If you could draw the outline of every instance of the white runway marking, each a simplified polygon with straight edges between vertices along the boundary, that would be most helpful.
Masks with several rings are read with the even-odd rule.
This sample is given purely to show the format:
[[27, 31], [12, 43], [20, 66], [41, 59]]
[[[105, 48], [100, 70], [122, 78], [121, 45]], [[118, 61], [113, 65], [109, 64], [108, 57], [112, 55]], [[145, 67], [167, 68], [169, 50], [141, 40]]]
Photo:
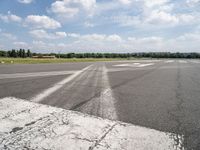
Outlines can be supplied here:
[[200, 62], [199, 60], [194, 60], [190, 61], [190, 62], [199, 64]]
[[113, 65], [116, 67], [126, 67], [131, 65], [128, 64], [122, 64], [118, 65]]
[[128, 63], [126, 64], [122, 64], [114, 65], [112, 66], [119, 67], [138, 67], [138, 68], [150, 66], [155, 64], [153, 63]]
[[126, 60], [120, 61], [116, 61], [114, 62], [123, 63], [151, 63], [156, 62], [160, 62], [163, 60], [141, 60], [143, 59], [139, 60], [140, 59], [136, 60]]
[[50, 76], [65, 75], [70, 74], [72, 74], [78, 71], [53, 71], [51, 72], [41, 72], [27, 73], [23, 73], [7, 74], [0, 74], [0, 79], [9, 79], [20, 78], [33, 77], [37, 77]]
[[142, 64], [138, 65], [139, 69], [141, 67], [145, 67], [154, 65], [154, 63], [151, 63], [147, 64]]
[[101, 93], [100, 98], [100, 103], [101, 107], [100, 108], [100, 112], [104, 114], [101, 114], [103, 118], [105, 115], [105, 117], [113, 120], [117, 120], [118, 118], [116, 111], [116, 107], [115, 105], [116, 101], [113, 95], [112, 89], [111, 89], [109, 80], [108, 75], [108, 71], [105, 65], [103, 67], [102, 80], [104, 89], [103, 90]]
[[[78, 108], [78, 110], [84, 113], [86, 113], [98, 116], [109, 119], [113, 120], [117, 120], [118, 119], [116, 107], [116, 101], [110, 85], [108, 74], [108, 71], [104, 63], [103, 65], [99, 66], [95, 69], [94, 68], [94, 72], [89, 72], [87, 73], [88, 79], [85, 80], [89, 80], [88, 81], [92, 79], [93, 81], [93, 85], [94, 87], [98, 87], [97, 89], [97, 90], [93, 91], [91, 90], [91, 94], [94, 95], [95, 97], [88, 101]], [[83, 80], [79, 82], [82, 84]], [[97, 91], [99, 94], [96, 93]], [[99, 91], [98, 88], [99, 88], [100, 88]], [[93, 94], [92, 93], [93, 92], [94, 92]]]
[[167, 60], [169, 61], [165, 61], [165, 63], [171, 63], [175, 61], [173, 60]]
[[61, 81], [57, 83], [52, 87], [49, 88], [45, 90], [41, 93], [31, 99], [31, 101], [35, 102], [39, 102], [53, 93], [62, 87], [67, 83], [74, 79], [76, 77], [83, 72], [91, 67], [92, 65], [89, 66], [81, 70], [76, 72], [70, 76]]
[[179, 60], [179, 63], [187, 63], [187, 61], [183, 60]]

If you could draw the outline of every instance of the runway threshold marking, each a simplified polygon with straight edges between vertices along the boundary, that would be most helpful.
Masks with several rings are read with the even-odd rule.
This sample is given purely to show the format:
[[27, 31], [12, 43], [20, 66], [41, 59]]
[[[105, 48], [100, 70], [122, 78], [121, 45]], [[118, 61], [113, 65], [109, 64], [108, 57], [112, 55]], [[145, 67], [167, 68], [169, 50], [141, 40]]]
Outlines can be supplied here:
[[81, 70], [76, 72], [68, 77], [57, 83], [53, 86], [45, 90], [39, 94], [32, 98], [31, 99], [30, 101], [35, 102], [39, 102], [43, 100], [43, 99], [47, 97], [61, 88], [67, 83], [74, 79], [75, 78], [83, 72], [90, 68], [90, 67], [94, 65], [89, 65], [91, 66], [86, 67]]

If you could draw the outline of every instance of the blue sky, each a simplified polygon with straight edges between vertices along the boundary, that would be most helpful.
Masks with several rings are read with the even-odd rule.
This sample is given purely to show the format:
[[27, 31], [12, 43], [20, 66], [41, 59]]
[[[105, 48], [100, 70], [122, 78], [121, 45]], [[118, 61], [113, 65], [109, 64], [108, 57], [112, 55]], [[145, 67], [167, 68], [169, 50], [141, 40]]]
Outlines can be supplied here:
[[200, 52], [200, 0], [0, 0], [0, 49], [8, 50], [14, 48], [21, 48], [30, 49], [35, 52], [147, 52], [152, 51], [156, 52], [160, 51], [183, 52]]

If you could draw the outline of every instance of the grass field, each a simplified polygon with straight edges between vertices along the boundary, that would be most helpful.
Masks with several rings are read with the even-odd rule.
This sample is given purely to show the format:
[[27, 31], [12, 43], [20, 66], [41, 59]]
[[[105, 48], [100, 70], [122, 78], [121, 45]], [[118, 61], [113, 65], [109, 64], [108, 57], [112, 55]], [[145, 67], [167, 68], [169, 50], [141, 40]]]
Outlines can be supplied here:
[[124, 60], [128, 60], [128, 59], [112, 58], [79, 58], [63, 59], [46, 59], [30, 58], [0, 58], [0, 65], [3, 64], [32, 64], [49, 63], [59, 63], [76, 62], [88, 62], [105, 61], [111, 61]]

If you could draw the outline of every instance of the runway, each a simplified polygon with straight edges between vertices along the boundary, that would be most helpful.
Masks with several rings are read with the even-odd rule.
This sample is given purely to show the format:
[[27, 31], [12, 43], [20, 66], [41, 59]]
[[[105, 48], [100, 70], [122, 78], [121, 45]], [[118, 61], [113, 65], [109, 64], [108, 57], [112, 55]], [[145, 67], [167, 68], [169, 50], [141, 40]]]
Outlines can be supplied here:
[[140, 126], [158, 130], [164, 132], [175, 133], [174, 140], [182, 147], [189, 149], [198, 149], [200, 146], [200, 88], [200, 60], [178, 60], [161, 59], [159, 60], [140, 60], [126, 61], [106, 62], [84, 63], [49, 64], [23, 65], [0, 65], [0, 98], [9, 97], [15, 97], [38, 103], [45, 104], [71, 110], [79, 111], [85, 113], [113, 120], [118, 120]]

